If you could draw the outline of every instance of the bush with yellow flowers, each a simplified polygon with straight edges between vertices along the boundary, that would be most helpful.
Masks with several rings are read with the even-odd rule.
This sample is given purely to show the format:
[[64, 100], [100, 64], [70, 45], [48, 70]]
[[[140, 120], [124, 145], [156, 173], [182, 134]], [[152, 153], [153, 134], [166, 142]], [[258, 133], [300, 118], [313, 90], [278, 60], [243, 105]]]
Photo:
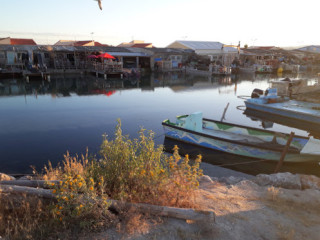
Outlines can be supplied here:
[[108, 209], [109, 205], [106, 194], [104, 192], [104, 180], [102, 176], [97, 183], [93, 178], [87, 175], [73, 174], [66, 172], [62, 177], [61, 181], [57, 184], [52, 183], [51, 185], [53, 189], [52, 193], [56, 195], [57, 202], [51, 206], [51, 209], [53, 217], [57, 222], [61, 223], [66, 227], [71, 225], [75, 226], [76, 225], [82, 229], [85, 228], [89, 228], [106, 224], [105, 220], [108, 218], [109, 214]]
[[131, 140], [128, 136], [124, 136], [122, 133], [120, 120], [118, 120], [118, 124], [115, 131], [115, 139], [110, 141], [105, 135], [100, 151], [101, 159], [92, 163], [90, 171], [95, 178], [102, 176], [105, 180], [105, 191], [111, 198], [121, 200], [136, 202], [141, 202], [164, 205], [187, 206], [187, 196], [199, 185], [198, 178], [202, 175], [202, 171], [199, 166], [201, 161], [201, 155], [191, 165], [188, 155], [183, 160], [178, 153], [178, 148], [175, 147], [173, 156], [169, 157], [163, 152], [163, 146], [156, 147], [154, 141], [154, 132], [148, 131], [146, 135], [146, 130], [141, 129], [139, 133], [139, 139], [135, 139]]

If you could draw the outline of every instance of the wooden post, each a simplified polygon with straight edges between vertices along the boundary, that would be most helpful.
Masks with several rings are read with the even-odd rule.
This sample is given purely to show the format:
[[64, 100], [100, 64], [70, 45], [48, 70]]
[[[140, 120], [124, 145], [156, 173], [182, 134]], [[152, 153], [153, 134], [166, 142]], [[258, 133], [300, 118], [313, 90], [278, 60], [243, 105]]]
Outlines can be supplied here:
[[229, 106], [229, 103], [228, 103], [224, 110], [223, 114], [220, 121], [223, 121], [225, 119], [225, 115], [227, 110]]
[[277, 173], [280, 169], [283, 164], [285, 157], [288, 151], [289, 147], [291, 143], [295, 133], [293, 132], [291, 132], [288, 140], [284, 149], [283, 149], [281, 157], [278, 163], [274, 172], [275, 173]]

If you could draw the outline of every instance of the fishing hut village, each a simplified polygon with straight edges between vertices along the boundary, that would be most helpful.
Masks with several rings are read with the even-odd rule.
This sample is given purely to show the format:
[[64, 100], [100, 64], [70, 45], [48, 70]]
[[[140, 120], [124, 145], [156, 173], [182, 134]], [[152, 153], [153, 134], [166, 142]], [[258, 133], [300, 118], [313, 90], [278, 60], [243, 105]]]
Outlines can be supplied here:
[[295, 73], [308, 71], [312, 72], [319, 71], [320, 55], [320, 46], [309, 46], [291, 50], [274, 47], [240, 47], [240, 43], [236, 45], [226, 45], [220, 42], [208, 41], [176, 41], [170, 44], [165, 48], [157, 48], [150, 43], [142, 41], [133, 41], [129, 43], [123, 43], [115, 47], [93, 41], [73, 41], [61, 40], [53, 45], [37, 45], [33, 39], [17, 39], [8, 37], [0, 39], [0, 78], [13, 77], [23, 77], [28, 81], [32, 78], [40, 78], [50, 81], [51, 76], [63, 74], [91, 74], [101, 78], [119, 77], [124, 78], [138, 75], [145, 72], [156, 71], [162, 72], [171, 71], [183, 71], [189, 74], [206, 75], [226, 75], [242, 73], [254, 73], [258, 74], [291, 72]]

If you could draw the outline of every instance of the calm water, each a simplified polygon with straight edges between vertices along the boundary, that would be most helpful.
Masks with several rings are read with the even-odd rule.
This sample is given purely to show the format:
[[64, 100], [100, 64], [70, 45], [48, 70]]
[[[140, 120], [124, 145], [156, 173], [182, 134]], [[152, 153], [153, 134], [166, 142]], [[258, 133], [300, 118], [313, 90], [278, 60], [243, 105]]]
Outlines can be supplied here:
[[[249, 96], [254, 88], [266, 89], [269, 85], [269, 81], [277, 77], [258, 75], [249, 75], [213, 78], [194, 76], [187, 76], [176, 74], [169, 74], [145, 76], [140, 79], [122, 80], [118, 79], [108, 80], [99, 79], [87, 76], [82, 78], [54, 78], [50, 83], [39, 80], [34, 80], [27, 84], [23, 79], [12, 79], [0, 80], [0, 172], [17, 173], [31, 172], [30, 165], [36, 166], [39, 171], [48, 160], [54, 163], [63, 159], [63, 154], [70, 150], [71, 154], [84, 152], [87, 146], [90, 153], [98, 152], [104, 132], [112, 138], [117, 119], [121, 118], [123, 131], [131, 137], [137, 137], [140, 127], [154, 131], [158, 137], [154, 140], [159, 144], [165, 143], [161, 123], [166, 118], [174, 119], [176, 115], [191, 113], [197, 111], [202, 111], [205, 118], [220, 119], [227, 104], [230, 103], [225, 116], [225, 121], [261, 128], [261, 121], [253, 121], [245, 115], [236, 107], [244, 105], [243, 99], [238, 98], [239, 94]], [[276, 123], [270, 129], [289, 133], [293, 129]], [[294, 129], [295, 133], [306, 136], [308, 133], [302, 130]], [[226, 156], [220, 156], [223, 160]]]

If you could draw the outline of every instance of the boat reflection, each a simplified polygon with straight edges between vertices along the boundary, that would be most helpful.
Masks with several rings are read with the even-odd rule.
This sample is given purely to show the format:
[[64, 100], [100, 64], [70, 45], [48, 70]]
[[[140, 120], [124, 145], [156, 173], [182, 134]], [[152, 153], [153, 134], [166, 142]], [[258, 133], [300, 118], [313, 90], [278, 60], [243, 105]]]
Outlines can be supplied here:
[[303, 130], [308, 132], [310, 137], [311, 136], [316, 137], [316, 138], [320, 138], [320, 132], [319, 125], [310, 123], [306, 124], [302, 122], [301, 123], [296, 120], [292, 120], [291, 118], [281, 117], [283, 116], [277, 116], [256, 111], [249, 109], [245, 109], [244, 113], [247, 117], [254, 121], [261, 121], [263, 127], [265, 128], [269, 128], [273, 126], [273, 123], [277, 123], [286, 126]]
[[[202, 161], [216, 166], [230, 169], [252, 175], [263, 174], [261, 173], [268, 174], [274, 173], [278, 162], [273, 162], [265, 160], [260, 160], [228, 154], [219, 151], [211, 150], [203, 148], [182, 142], [174, 140], [170, 138], [165, 137], [164, 142], [164, 147], [166, 152], [171, 153], [174, 146], [177, 145], [179, 149], [179, 154], [183, 156], [188, 153], [191, 158], [195, 158], [200, 153], [203, 157]], [[284, 163], [279, 172], [287, 172], [305, 174], [310, 174], [320, 176], [320, 165], [317, 163]]]

